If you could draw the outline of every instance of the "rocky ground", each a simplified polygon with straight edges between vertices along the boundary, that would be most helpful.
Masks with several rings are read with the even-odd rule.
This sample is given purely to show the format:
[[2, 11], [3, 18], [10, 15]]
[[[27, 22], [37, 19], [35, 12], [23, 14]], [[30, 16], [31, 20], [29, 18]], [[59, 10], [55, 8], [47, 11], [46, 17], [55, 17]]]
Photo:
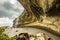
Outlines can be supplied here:
[[[60, 40], [60, 37], [54, 35], [46, 31], [40, 29], [30, 28], [7, 28], [4, 33], [8, 35], [10, 37], [15, 37], [16, 36], [20, 37], [21, 36], [17, 36], [22, 33], [24, 33], [22, 34], [27, 33], [28, 35], [32, 35], [30, 38], [30, 40], [35, 40], [33, 39], [40, 40], [38, 39], [43, 40], [48, 40], [49, 39], [50, 40], [50, 38], [53, 40]], [[36, 38], [35, 39], [35, 37], [36, 37]]]

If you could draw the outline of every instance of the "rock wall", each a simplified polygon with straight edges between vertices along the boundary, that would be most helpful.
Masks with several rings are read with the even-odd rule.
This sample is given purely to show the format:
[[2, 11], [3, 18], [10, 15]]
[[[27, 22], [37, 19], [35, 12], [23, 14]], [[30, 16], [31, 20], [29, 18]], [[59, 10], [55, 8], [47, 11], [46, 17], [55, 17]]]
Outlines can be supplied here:
[[18, 18], [19, 20], [17, 22], [19, 24], [16, 25], [16, 22], [15, 23], [14, 21], [14, 23], [15, 25], [12, 26], [16, 27], [29, 26], [33, 26], [31, 27], [36, 26], [37, 29], [37, 26], [43, 27], [42, 26], [46, 28], [50, 28], [49, 29], [60, 33], [60, 0], [18, 0], [22, 5], [25, 9], [23, 13], [15, 20], [16, 21]]

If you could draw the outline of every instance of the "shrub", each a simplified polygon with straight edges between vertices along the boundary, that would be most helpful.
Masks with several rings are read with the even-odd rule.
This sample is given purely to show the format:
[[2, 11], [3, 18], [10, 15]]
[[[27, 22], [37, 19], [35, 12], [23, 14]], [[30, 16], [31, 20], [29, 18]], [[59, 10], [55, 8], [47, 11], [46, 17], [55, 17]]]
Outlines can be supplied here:
[[1, 35], [4, 30], [5, 32], [5, 28], [4, 27], [0, 27], [0, 33]]
[[0, 27], [0, 40], [16, 40], [12, 37], [13, 38], [10, 38], [5, 34], [2, 33], [5, 31], [5, 27]]

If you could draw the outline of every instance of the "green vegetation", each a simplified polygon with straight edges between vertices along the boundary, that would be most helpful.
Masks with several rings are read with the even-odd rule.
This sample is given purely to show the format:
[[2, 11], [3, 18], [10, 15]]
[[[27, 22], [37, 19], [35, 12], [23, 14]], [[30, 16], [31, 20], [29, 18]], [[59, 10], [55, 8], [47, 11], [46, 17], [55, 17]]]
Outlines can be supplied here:
[[0, 27], [0, 40], [16, 40], [14, 38], [10, 38], [5, 34], [3, 34], [3, 33], [6, 28], [4, 27]]
[[2, 33], [5, 29], [5, 27], [0, 27], [0, 34], [2, 34]]

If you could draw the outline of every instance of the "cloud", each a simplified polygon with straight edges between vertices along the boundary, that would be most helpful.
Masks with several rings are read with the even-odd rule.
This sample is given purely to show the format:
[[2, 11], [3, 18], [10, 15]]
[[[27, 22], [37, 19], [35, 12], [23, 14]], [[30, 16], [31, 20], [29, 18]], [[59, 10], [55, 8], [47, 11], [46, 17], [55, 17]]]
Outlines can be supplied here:
[[4, 2], [4, 3], [0, 5], [0, 17], [4, 17], [2, 16], [6, 17], [6, 16], [10, 18], [11, 18], [11, 17], [16, 15], [17, 16], [22, 13], [23, 9], [24, 10], [22, 6], [23, 5], [21, 5], [17, 2], [14, 4], [10, 3], [13, 1], [8, 1]]
[[[0, 0], [0, 26], [4, 25], [8, 25], [9, 26], [13, 24], [12, 21], [14, 19], [20, 15], [23, 11], [24, 9], [22, 5], [16, 0]], [[6, 22], [6, 20], [7, 20], [7, 21]]]
[[0, 18], [0, 26], [12, 26], [13, 22], [12, 24], [12, 20], [11, 20], [7, 17], [3, 17], [5, 18]]
[[13, 4], [9, 3], [11, 2], [6, 2], [3, 4], [3, 8], [4, 6], [7, 10], [12, 9], [13, 9]]

